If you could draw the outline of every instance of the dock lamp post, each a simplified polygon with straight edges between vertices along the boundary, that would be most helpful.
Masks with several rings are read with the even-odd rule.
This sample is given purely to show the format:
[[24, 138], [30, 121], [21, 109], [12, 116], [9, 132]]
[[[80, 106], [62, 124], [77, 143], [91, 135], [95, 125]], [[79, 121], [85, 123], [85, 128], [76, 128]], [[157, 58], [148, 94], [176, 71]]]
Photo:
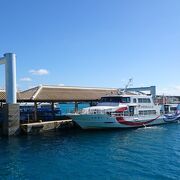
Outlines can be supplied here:
[[13, 53], [7, 53], [3, 55], [5, 56], [1, 58], [0, 59], [0, 65], [3, 64], [5, 65], [5, 76], [6, 102], [3, 107], [3, 130], [3, 134], [8, 136], [18, 134], [19, 130], [20, 123], [19, 120], [20, 119], [19, 112], [19, 106], [17, 103], [17, 96], [16, 77], [16, 55]]

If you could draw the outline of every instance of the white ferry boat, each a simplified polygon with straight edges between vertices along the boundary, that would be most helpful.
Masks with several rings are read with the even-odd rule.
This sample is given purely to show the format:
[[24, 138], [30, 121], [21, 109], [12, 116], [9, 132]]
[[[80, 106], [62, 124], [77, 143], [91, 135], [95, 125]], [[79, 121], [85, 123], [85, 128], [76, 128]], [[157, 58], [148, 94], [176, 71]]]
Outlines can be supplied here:
[[176, 122], [180, 121], [180, 115], [179, 110], [171, 114], [167, 114], [163, 113], [160, 105], [155, 105], [153, 101], [152, 96], [139, 93], [123, 93], [116, 95], [111, 95], [103, 97], [101, 99], [97, 105], [92, 107], [84, 108], [82, 111], [75, 114], [71, 114], [70, 116], [74, 122], [78, 124], [81, 128], [85, 129], [106, 128], [127, 128], [149, 126], [163, 124], [172, 122]]

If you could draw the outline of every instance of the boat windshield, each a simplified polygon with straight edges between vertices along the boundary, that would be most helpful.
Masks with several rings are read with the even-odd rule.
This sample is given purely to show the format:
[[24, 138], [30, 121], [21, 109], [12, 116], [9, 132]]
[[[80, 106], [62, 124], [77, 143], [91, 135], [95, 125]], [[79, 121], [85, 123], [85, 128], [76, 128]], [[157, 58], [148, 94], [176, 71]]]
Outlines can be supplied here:
[[102, 97], [100, 101], [100, 103], [130, 103], [130, 97]]

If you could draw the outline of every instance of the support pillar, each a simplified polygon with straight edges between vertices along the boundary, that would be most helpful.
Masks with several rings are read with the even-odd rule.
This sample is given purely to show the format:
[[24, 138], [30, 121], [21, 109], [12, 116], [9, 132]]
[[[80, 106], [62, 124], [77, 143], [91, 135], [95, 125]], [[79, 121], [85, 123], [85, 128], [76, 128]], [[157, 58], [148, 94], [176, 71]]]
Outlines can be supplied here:
[[12, 53], [6, 53], [5, 55], [4, 53], [5, 61], [5, 70], [6, 84], [5, 82], [6, 86], [6, 103], [9, 104], [15, 104], [17, 103], [17, 99], [16, 95], [17, 91], [16, 86], [16, 55]]
[[16, 77], [16, 55], [13, 53], [6, 53], [3, 58], [0, 58], [0, 65], [3, 64], [5, 64], [5, 77], [6, 95], [6, 104], [3, 105], [3, 120], [2, 127], [3, 135], [9, 136], [13, 135], [17, 135], [19, 133], [20, 125], [20, 117], [19, 104], [17, 104], [17, 100]]
[[34, 102], [34, 121], [37, 121], [37, 102]]
[[54, 102], [52, 102], [51, 107], [52, 113], [52, 117], [53, 119], [51, 120], [55, 120], [55, 115], [54, 106]]
[[89, 103], [91, 108], [92, 105], [93, 107], [93, 101], [92, 101]]
[[75, 113], [79, 112], [78, 111], [78, 102], [75, 102]]

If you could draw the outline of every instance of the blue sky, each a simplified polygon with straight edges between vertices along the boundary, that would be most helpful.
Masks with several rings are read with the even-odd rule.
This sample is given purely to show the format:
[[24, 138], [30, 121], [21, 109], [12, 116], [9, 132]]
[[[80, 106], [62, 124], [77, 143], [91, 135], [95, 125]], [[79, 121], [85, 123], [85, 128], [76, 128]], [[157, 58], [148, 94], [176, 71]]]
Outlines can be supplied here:
[[[0, 5], [1, 9], [0, 14], [0, 56], [7, 52], [13, 52], [17, 54], [17, 83], [19, 89], [24, 89], [41, 84], [62, 84], [72, 86], [111, 87], [124, 87], [130, 77], [133, 77], [133, 87], [156, 85], [159, 93], [170, 94], [180, 94], [180, 0], [37, 0], [0, 0]], [[4, 87], [4, 67], [0, 65], [0, 87]]]

